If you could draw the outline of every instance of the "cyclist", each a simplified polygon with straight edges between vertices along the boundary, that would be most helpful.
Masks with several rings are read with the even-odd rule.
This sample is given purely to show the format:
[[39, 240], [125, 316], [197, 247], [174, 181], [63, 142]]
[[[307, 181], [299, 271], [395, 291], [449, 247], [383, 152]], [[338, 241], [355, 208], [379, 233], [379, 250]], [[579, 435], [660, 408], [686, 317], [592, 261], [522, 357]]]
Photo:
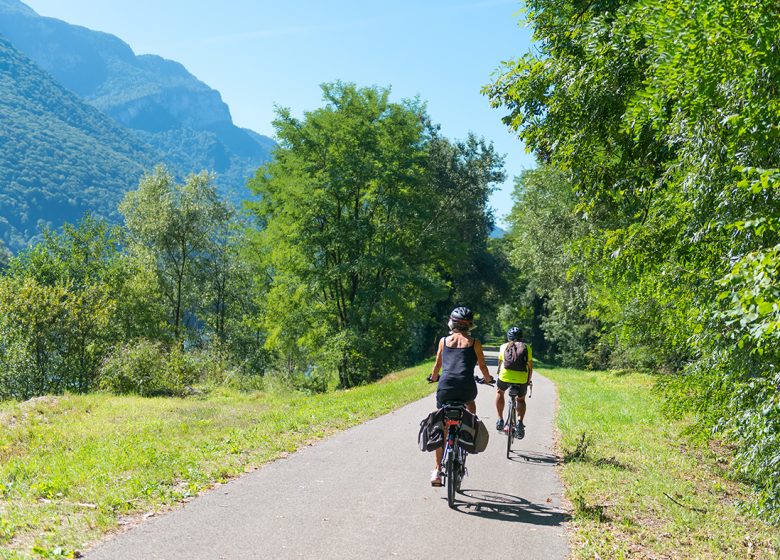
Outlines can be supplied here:
[[531, 347], [527, 345], [527, 361], [524, 370], [518, 370], [502, 368], [504, 353], [508, 345], [522, 342], [523, 333], [519, 327], [512, 327], [506, 332], [507, 342], [500, 347], [498, 358], [498, 373], [496, 403], [497, 416], [496, 429], [501, 432], [504, 428], [504, 392], [511, 386], [516, 386], [519, 391], [516, 399], [518, 421], [515, 434], [518, 439], [522, 439], [525, 435], [525, 427], [523, 421], [526, 411], [525, 397], [532, 377], [533, 369]]
[[[473, 313], [468, 307], [457, 307], [451, 312], [448, 324], [451, 334], [440, 339], [435, 363], [430, 378], [433, 382], [439, 380], [436, 396], [437, 408], [441, 408], [448, 401], [463, 401], [470, 412], [476, 413], [475, 399], [478, 392], [473, 369], [478, 365], [486, 383], [492, 383], [492, 378], [486, 365], [481, 342], [469, 334], [474, 327]], [[431, 486], [442, 486], [441, 467], [443, 448], [435, 450], [435, 468], [431, 475]], [[439, 370], [443, 370], [440, 379]]]

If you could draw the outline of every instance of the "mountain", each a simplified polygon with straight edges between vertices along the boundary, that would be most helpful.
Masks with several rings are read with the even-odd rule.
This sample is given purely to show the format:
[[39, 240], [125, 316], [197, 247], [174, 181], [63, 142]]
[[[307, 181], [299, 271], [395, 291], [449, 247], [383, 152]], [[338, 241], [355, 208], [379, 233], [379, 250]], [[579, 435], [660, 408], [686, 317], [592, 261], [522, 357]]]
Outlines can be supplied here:
[[117, 219], [117, 205], [126, 191], [135, 187], [145, 170], [153, 168], [162, 158], [156, 151], [133, 134], [62, 86], [0, 35], [0, 240], [16, 251], [41, 231], [43, 225], [58, 227], [65, 221], [75, 222], [88, 210], [97, 215], [109, 219]]
[[0, 0], [0, 33], [9, 38], [12, 43], [62, 84], [89, 103], [131, 130], [141, 139], [158, 150], [172, 170], [181, 174], [208, 169], [217, 173], [217, 183], [222, 193], [235, 202], [247, 198], [246, 181], [260, 165], [269, 160], [274, 143], [271, 139], [234, 125], [229, 109], [218, 92], [197, 79], [180, 64], [154, 55], [136, 55], [127, 44], [115, 36], [39, 15], [19, 0]]
[[490, 238], [495, 238], [499, 239], [504, 237], [506, 235], [506, 231], [500, 227], [496, 225], [495, 224], [490, 234]]

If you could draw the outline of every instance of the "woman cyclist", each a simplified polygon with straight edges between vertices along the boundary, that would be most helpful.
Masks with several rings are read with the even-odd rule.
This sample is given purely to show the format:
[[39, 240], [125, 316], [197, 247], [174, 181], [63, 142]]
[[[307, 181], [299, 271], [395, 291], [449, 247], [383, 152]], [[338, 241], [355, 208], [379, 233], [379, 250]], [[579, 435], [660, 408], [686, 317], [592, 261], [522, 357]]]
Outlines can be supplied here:
[[[439, 380], [436, 396], [437, 408], [441, 408], [448, 401], [463, 401], [470, 412], [476, 413], [475, 399], [478, 391], [474, 375], [474, 368], [478, 364], [486, 383], [492, 383], [492, 378], [485, 363], [482, 346], [479, 340], [469, 335], [473, 325], [473, 312], [465, 307], [457, 307], [451, 312], [448, 324], [450, 335], [440, 339], [435, 363], [430, 378], [433, 382]], [[441, 467], [443, 448], [435, 450], [435, 468], [431, 475], [431, 486], [442, 486]], [[443, 371], [439, 379], [439, 370]]]

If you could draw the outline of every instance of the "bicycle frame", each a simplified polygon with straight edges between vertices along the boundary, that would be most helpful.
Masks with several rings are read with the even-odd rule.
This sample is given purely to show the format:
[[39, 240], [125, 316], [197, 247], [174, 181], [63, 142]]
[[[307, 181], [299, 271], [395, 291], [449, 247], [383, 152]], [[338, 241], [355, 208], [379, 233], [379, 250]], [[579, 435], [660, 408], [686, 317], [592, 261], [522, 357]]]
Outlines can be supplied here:
[[455, 508], [455, 495], [460, 489], [461, 482], [466, 473], [465, 465], [467, 453], [458, 443], [459, 439], [462, 413], [465, 409], [464, 405], [446, 407], [444, 422], [447, 432], [447, 437], [442, 459], [442, 464], [445, 468], [444, 475], [449, 507]]
[[515, 386], [510, 386], [507, 392], [507, 412], [505, 424], [505, 429], [507, 433], [507, 445], [506, 452], [507, 458], [510, 458], [511, 452], [511, 448], [515, 432], [517, 420], [517, 410], [516, 397], [518, 396], [519, 392]]

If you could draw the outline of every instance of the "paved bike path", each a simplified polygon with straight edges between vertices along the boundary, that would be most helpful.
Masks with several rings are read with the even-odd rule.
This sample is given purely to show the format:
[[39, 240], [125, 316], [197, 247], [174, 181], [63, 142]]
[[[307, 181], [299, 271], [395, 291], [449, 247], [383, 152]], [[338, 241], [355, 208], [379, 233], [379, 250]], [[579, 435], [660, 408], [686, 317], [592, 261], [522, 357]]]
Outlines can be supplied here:
[[[440, 555], [478, 558], [512, 556], [533, 559], [565, 559], [568, 549], [560, 485], [553, 448], [554, 384], [537, 374], [526, 417], [527, 436], [515, 442], [512, 460], [506, 458], [506, 438], [495, 431], [494, 387], [480, 386], [477, 412], [491, 429], [491, 441], [485, 453], [470, 456], [457, 509], [448, 509], [445, 488], [433, 488], [428, 483], [434, 455], [420, 452], [415, 442], [420, 420], [435, 408], [433, 396], [338, 434], [222, 486], [165, 515], [155, 517], [92, 550], [86, 557], [93, 560], [304, 558], [331, 559], [434, 558]], [[495, 353], [488, 355], [488, 361], [495, 364]]]

